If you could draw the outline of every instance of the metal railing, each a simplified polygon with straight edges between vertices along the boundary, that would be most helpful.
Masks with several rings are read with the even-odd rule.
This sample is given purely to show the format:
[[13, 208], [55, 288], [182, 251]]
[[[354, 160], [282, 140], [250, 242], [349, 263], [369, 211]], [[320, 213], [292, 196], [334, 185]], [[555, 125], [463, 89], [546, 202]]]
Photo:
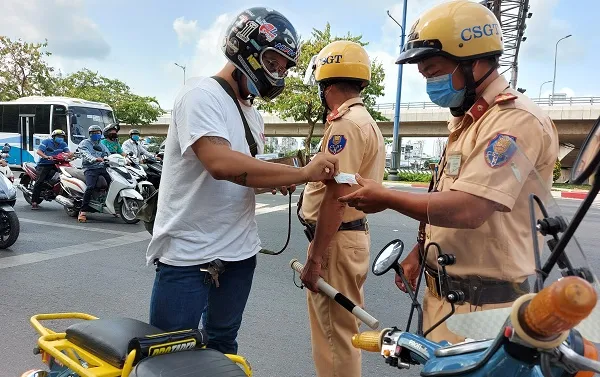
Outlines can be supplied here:
[[[553, 106], [551, 105], [561, 106], [584, 105], [596, 105], [600, 106], [600, 97], [575, 97], [551, 98], [548, 97], [544, 98], [531, 98], [533, 102], [537, 103], [538, 105]], [[410, 102], [408, 103], [400, 103], [400, 109], [413, 109], [436, 108], [442, 108], [431, 102]], [[391, 111], [395, 110], [395, 103], [383, 103], [374, 105], [374, 109], [378, 111]]]
[[[531, 98], [531, 100], [539, 105], [546, 106], [554, 106], [552, 105], [561, 106], [586, 105], [596, 105], [600, 106], [600, 96], [595, 96], [593, 97], [561, 97], [553, 99], [548, 97], [544, 98]], [[417, 109], [434, 108], [443, 109], [432, 102], [409, 102], [407, 103], [401, 103], [400, 108], [403, 109]], [[374, 110], [387, 112], [395, 110], [395, 103], [382, 103], [374, 105]], [[172, 110], [165, 110], [165, 114], [161, 115], [161, 117], [170, 116]]]

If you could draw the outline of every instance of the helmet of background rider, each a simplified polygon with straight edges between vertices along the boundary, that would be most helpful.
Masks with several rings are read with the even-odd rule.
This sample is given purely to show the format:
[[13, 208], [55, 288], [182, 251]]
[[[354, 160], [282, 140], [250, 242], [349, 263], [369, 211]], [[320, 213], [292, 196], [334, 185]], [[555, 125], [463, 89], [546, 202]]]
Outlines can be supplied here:
[[64, 131], [60, 129], [56, 129], [51, 133], [51, 137], [54, 138], [57, 136], [63, 137], [64, 139], [65, 135], [66, 135]]
[[[252, 97], [260, 97], [267, 101], [272, 100], [283, 91], [285, 84], [284, 80], [289, 69], [297, 65], [299, 54], [299, 43], [298, 36], [294, 27], [288, 19], [280, 13], [270, 8], [254, 7], [241, 12], [227, 28], [222, 44], [222, 50], [226, 58], [237, 68], [235, 78], [241, 86], [240, 73], [246, 76], [248, 83], [248, 91]], [[278, 66], [277, 61], [268, 58], [268, 54], [278, 53], [286, 59], [287, 63], [285, 67]]]
[[104, 127], [103, 132], [104, 137], [107, 138], [109, 137], [109, 133], [114, 130], [114, 131], [118, 132], [120, 129], [120, 125], [116, 123], [111, 123]]
[[423, 13], [412, 26], [408, 35], [407, 40], [395, 64], [414, 64], [431, 57], [442, 56], [453, 60], [460, 64], [461, 70], [465, 76], [467, 94], [461, 110], [466, 111], [475, 101], [475, 88], [488, 76], [485, 76], [476, 83], [473, 77], [472, 64], [475, 60], [495, 57], [497, 59], [503, 52], [503, 35], [500, 23], [492, 11], [482, 4], [466, 0], [456, 0], [445, 2], [433, 7]]

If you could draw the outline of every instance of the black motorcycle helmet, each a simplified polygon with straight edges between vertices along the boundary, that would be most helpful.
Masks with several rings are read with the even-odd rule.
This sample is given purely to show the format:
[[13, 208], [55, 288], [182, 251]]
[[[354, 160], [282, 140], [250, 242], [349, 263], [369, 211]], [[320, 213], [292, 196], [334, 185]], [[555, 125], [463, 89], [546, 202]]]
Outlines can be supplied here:
[[[272, 100], [282, 92], [285, 84], [284, 80], [286, 73], [271, 72], [268, 67], [270, 66], [269, 62], [263, 61], [264, 52], [273, 51], [285, 57], [288, 63], [285, 68], [289, 69], [297, 65], [299, 53], [299, 43], [298, 36], [294, 27], [289, 20], [280, 13], [270, 8], [254, 7], [241, 12], [227, 29], [222, 46], [222, 50], [228, 60], [237, 68], [234, 75], [241, 93], [250, 92], [250, 99], [258, 96], [267, 101]], [[248, 82], [248, 89], [239, 87], [242, 85], [241, 74], [246, 75]]]
[[118, 134], [118, 132], [120, 129], [120, 125], [117, 123], [111, 123], [104, 127], [103, 132], [104, 137], [108, 139], [110, 131], [115, 130]]

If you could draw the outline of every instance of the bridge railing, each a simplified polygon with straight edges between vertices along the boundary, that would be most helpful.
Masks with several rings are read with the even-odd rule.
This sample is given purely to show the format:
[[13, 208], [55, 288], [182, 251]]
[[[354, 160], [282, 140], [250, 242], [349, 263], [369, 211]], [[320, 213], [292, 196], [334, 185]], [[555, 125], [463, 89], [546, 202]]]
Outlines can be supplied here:
[[[560, 106], [587, 105], [600, 105], [600, 97], [575, 97], [553, 98], [548, 97], [544, 98], [532, 98], [532, 101], [540, 105], [551, 106], [555, 105]], [[409, 103], [400, 103], [400, 109], [414, 109], [437, 108], [442, 108], [431, 102], [409, 102]], [[396, 104], [394, 103], [383, 103], [374, 105], [374, 109], [378, 111], [384, 111], [386, 112], [395, 110]]]
[[[600, 97], [595, 96], [593, 97], [562, 97], [551, 99], [553, 98], [532, 98], [532, 101], [542, 106], [591, 106], [595, 105], [600, 106]], [[432, 102], [409, 102], [407, 103], [401, 103], [400, 109], [414, 110], [421, 109], [434, 108], [443, 109]], [[381, 103], [375, 105], [374, 109], [381, 112], [387, 116], [392, 115], [395, 110], [395, 103]], [[265, 116], [269, 117], [269, 121], [265, 119], [266, 124], [270, 121], [287, 122], [272, 114], [262, 114]], [[168, 109], [160, 118], [170, 117], [172, 111]]]

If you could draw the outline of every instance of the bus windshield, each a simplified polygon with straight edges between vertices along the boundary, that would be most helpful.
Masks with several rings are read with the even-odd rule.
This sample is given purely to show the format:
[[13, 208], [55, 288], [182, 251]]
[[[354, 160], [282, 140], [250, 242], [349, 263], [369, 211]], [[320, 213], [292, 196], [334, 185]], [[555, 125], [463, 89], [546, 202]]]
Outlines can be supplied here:
[[84, 107], [73, 106], [69, 108], [69, 112], [71, 121], [71, 142], [78, 144], [83, 140], [88, 137], [88, 128], [93, 125], [97, 125], [102, 128], [111, 123], [115, 122], [113, 112], [108, 110]]

